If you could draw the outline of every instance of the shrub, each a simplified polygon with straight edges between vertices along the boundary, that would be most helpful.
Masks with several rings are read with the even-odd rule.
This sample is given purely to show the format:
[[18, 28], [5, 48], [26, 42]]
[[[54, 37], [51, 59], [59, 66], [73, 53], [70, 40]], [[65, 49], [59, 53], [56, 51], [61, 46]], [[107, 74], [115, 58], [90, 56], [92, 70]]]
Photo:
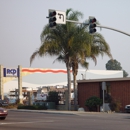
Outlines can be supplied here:
[[16, 108], [19, 109], [23, 109], [36, 110], [46, 110], [47, 108], [45, 104], [43, 105], [20, 105]]
[[18, 105], [16, 104], [8, 104], [10, 105], [4, 107], [7, 109], [17, 108]]
[[119, 112], [121, 107], [122, 107], [121, 102], [119, 100], [115, 99], [115, 101], [113, 98], [112, 100], [109, 104], [109, 106], [111, 110], [112, 111]]
[[93, 96], [89, 98], [85, 101], [85, 106], [87, 106], [88, 107], [90, 111], [97, 111], [97, 106], [101, 106], [102, 104], [102, 100], [99, 98], [95, 96]]
[[60, 96], [58, 96], [58, 92], [52, 91], [51, 91], [48, 93], [47, 102], [55, 102], [56, 105], [58, 105], [60, 100]]

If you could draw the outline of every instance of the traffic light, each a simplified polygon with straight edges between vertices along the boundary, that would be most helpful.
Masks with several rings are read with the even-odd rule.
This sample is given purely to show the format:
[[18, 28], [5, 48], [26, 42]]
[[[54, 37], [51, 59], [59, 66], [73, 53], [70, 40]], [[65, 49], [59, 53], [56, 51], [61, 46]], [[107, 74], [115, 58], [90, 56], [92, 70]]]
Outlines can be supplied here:
[[51, 27], [52, 28], [56, 26], [56, 19], [57, 21], [56, 14], [57, 14], [55, 10], [49, 10], [49, 27]]
[[96, 18], [92, 17], [94, 18], [89, 18], [89, 33], [92, 34], [96, 32], [95, 26], [96, 28], [96, 24], [95, 21], [96, 23]]

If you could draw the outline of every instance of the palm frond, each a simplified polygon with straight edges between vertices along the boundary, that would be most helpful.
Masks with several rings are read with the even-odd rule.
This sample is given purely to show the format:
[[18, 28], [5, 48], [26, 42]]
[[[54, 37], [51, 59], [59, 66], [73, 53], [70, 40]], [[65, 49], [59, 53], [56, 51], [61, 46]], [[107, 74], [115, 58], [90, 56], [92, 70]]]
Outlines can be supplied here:
[[30, 60], [30, 67], [32, 63], [35, 58], [35, 57], [39, 55], [39, 50], [37, 50], [31, 55]]

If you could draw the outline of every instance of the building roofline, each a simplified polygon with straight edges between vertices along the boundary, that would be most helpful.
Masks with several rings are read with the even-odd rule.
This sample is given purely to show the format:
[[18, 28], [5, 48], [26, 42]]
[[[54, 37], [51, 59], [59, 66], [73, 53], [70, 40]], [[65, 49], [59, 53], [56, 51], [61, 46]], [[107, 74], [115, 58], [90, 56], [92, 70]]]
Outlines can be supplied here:
[[125, 81], [130, 80], [130, 77], [126, 77], [124, 78], [113, 78], [99, 79], [89, 79], [77, 80], [77, 83], [81, 83], [92, 82], [101, 82], [114, 81]]

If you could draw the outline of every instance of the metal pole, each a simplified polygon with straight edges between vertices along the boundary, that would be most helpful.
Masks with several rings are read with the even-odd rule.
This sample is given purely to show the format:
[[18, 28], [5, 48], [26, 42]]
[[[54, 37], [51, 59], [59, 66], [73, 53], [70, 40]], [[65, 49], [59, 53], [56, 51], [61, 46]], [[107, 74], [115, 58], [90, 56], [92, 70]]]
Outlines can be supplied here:
[[0, 99], [2, 99], [3, 101], [4, 97], [3, 86], [3, 67], [4, 66], [0, 65]]
[[77, 21], [69, 20], [65, 20], [68, 22], [70, 22], [80, 24], [89, 25], [89, 23], [85, 23]]
[[103, 113], [104, 111], [104, 88], [103, 90]]
[[[96, 27], [104, 28], [112, 30], [119, 32], [128, 36], [130, 36], [130, 34], [120, 30], [114, 28], [101, 25], [96, 25]], [[69, 20], [65, 20], [68, 22], [77, 23], [78, 24], [89, 25], [89, 21], [88, 23], [85, 23], [77, 21]]]
[[104, 111], [105, 106], [104, 105], [105, 105], [104, 102], [105, 102], [104, 99], [104, 90], [106, 90], [106, 82], [102, 82], [102, 87], [103, 93], [103, 113]]
[[22, 89], [22, 68], [19, 64], [18, 66], [19, 70], [18, 68], [19, 73], [18, 71], [19, 75], [18, 76], [18, 94], [19, 96], [18, 97], [19, 103], [23, 104], [23, 100]]
[[104, 28], [112, 30], [125, 34], [125, 35], [130, 36], [130, 34], [127, 33], [123, 31], [116, 29], [115, 29], [111, 27], [104, 26], [100, 25], [95, 25], [98, 27]]

